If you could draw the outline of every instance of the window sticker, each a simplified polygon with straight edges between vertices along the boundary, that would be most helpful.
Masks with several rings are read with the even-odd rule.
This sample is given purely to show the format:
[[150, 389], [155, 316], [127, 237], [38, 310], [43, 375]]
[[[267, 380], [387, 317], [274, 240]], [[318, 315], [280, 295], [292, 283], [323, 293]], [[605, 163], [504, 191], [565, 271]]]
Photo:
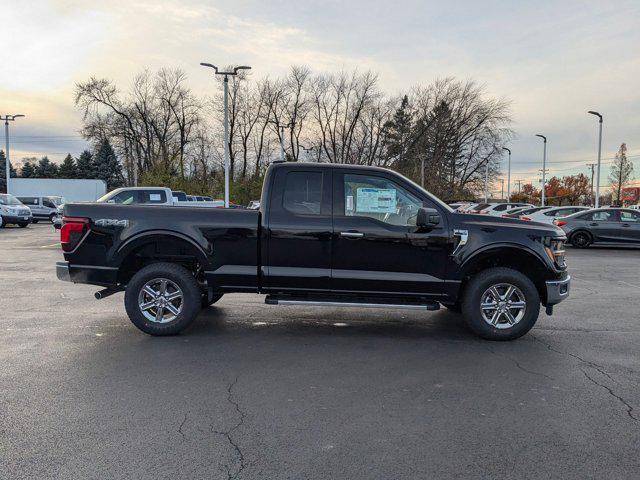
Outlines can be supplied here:
[[161, 194], [155, 193], [150, 193], [149, 197], [150, 199], [150, 201], [161, 201]]
[[356, 190], [357, 194], [356, 201], [356, 213], [395, 213], [397, 208], [396, 195], [396, 189], [363, 188], [361, 187]]
[[353, 195], [347, 195], [346, 198], [345, 210], [348, 212], [353, 212], [354, 208], [354, 199]]

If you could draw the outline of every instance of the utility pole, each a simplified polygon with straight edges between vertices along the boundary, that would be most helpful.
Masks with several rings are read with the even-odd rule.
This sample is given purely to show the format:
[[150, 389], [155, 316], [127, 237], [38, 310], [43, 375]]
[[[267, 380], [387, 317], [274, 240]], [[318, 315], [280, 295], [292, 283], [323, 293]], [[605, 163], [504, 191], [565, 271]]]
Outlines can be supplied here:
[[599, 113], [595, 111], [588, 111], [588, 113], [599, 117], [599, 130], [598, 153], [597, 169], [596, 180], [596, 187], [595, 208], [599, 208], [600, 200], [600, 178], [601, 158], [602, 136], [603, 120], [603, 116]]
[[502, 147], [502, 149], [508, 152], [508, 166], [507, 187], [507, 202], [510, 198], [511, 193], [510, 192], [511, 182], [510, 177], [511, 179], [511, 152], [510, 148]]
[[[501, 183], [501, 199], [505, 200], [504, 199], [504, 179], [500, 179]], [[507, 200], [508, 202], [508, 199]]]
[[594, 167], [598, 164], [592, 163], [588, 164], [587, 163], [587, 167], [590, 167], [591, 171], [591, 191], [592, 201], [593, 203], [594, 197]]
[[518, 194], [522, 193], [521, 192], [521, 185], [523, 180], [519, 179], [514, 181], [516, 182], [514, 183], [517, 183], [518, 187]]
[[5, 156], [6, 178], [6, 193], [9, 194], [10, 192], [10, 171], [9, 134], [9, 121], [15, 121], [15, 119], [21, 117], [25, 116], [21, 114], [17, 114], [13, 115], [8, 115], [0, 116], [0, 120], [5, 120]]
[[279, 131], [280, 149], [280, 161], [286, 161], [285, 155], [284, 138], [284, 128], [292, 128], [294, 124], [290, 122], [285, 125], [282, 125], [276, 121], [272, 120], [268, 123], [273, 123]]
[[223, 83], [224, 87], [224, 160], [225, 182], [225, 193], [224, 191], [225, 208], [229, 208], [229, 199], [230, 163], [229, 140], [229, 129], [228, 106], [228, 77], [237, 75], [239, 70], [248, 70], [252, 68], [248, 66], [240, 66], [234, 67], [233, 71], [225, 72], [219, 72], [217, 67], [209, 63], [202, 63], [201, 61], [200, 65], [214, 69], [216, 75], [223, 75], [224, 79]]
[[542, 138], [544, 142], [543, 157], [542, 179], [541, 200], [541, 206], [545, 207], [545, 196], [546, 174], [546, 170], [547, 172], [546, 166], [547, 144], [547, 139], [544, 135], [536, 134], [535, 136]]

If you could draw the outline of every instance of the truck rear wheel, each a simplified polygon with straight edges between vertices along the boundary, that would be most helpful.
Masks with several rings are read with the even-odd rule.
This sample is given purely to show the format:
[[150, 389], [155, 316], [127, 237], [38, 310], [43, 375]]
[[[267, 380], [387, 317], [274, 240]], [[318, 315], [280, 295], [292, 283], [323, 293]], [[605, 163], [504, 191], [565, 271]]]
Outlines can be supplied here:
[[537, 289], [531, 280], [523, 274], [515, 270], [507, 268], [492, 268], [480, 272], [471, 279], [465, 290], [462, 302], [462, 311], [469, 326], [476, 334], [485, 339], [492, 340], [512, 340], [518, 338], [528, 332], [533, 326], [537, 320], [540, 308], [540, 299]]
[[130, 319], [135, 326], [147, 334], [160, 336], [177, 334], [190, 325], [200, 311], [201, 303], [201, 295], [199, 286], [196, 280], [190, 272], [182, 266], [170, 263], [156, 263], [143, 268], [135, 274], [127, 286], [125, 293], [125, 308]]

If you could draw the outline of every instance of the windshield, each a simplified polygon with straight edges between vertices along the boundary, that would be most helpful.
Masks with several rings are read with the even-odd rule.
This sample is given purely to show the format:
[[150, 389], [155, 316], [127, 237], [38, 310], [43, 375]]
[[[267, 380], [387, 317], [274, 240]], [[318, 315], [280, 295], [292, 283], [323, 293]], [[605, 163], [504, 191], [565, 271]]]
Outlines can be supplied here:
[[176, 200], [181, 201], [189, 201], [187, 200], [187, 196], [184, 192], [180, 191], [174, 191], [173, 190], [172, 195]]
[[479, 211], [491, 206], [491, 204], [487, 203], [483, 203], [479, 204], [472, 209], [474, 211]]
[[24, 205], [17, 198], [12, 195], [8, 194], [0, 194], [0, 205]]

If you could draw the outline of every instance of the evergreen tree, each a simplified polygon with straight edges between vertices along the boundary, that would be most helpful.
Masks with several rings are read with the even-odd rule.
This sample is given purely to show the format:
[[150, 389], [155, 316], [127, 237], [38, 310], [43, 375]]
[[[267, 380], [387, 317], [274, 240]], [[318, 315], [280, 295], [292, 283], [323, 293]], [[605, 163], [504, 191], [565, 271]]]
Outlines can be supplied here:
[[618, 206], [622, 205], [621, 200], [623, 187], [631, 180], [633, 173], [633, 163], [627, 159], [627, 147], [624, 142], [616, 154], [615, 159], [610, 168], [610, 172], [609, 179], [611, 183], [614, 202]]
[[59, 178], [63, 178], [70, 179], [77, 177], [77, 169], [75, 161], [71, 155], [72, 154], [68, 154], [59, 168], [58, 174]]
[[405, 158], [410, 138], [412, 126], [412, 121], [408, 98], [406, 94], [402, 99], [401, 104], [394, 114], [393, 118], [386, 123], [384, 127], [385, 133], [383, 144], [386, 150], [386, 154], [393, 164], [402, 165], [405, 163]]
[[36, 176], [35, 171], [35, 166], [33, 162], [29, 160], [26, 160], [23, 164], [22, 168], [21, 169], [21, 177], [24, 178], [33, 178]]
[[47, 156], [43, 156], [40, 160], [35, 168], [35, 176], [38, 178], [56, 178], [58, 173], [58, 166], [50, 161]]
[[107, 189], [110, 190], [124, 185], [124, 179], [121, 165], [118, 160], [116, 155], [109, 141], [105, 138], [100, 143], [97, 149], [93, 162], [95, 178], [104, 180], [107, 185]]
[[94, 175], [93, 157], [92, 153], [88, 150], [84, 150], [78, 158], [76, 162], [76, 172], [77, 178], [84, 179], [90, 179], [95, 178]]
[[[6, 193], [6, 158], [3, 150], [0, 150], [0, 193]], [[18, 178], [18, 173], [11, 162], [9, 166], [10, 168], [10, 174], [11, 178]]]

